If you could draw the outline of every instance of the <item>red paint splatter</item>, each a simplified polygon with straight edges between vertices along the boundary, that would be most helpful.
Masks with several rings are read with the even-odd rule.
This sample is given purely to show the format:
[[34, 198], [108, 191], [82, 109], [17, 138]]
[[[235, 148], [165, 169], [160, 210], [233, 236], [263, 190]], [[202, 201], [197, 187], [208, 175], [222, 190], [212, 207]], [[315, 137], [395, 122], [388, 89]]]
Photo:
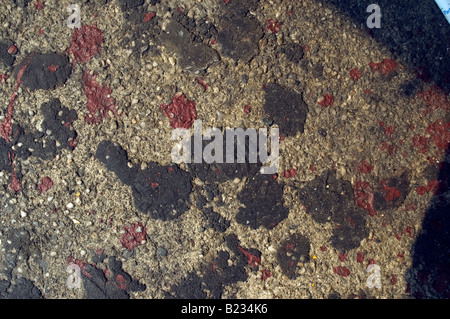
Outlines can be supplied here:
[[423, 195], [426, 193], [433, 191], [433, 192], [437, 191], [437, 190], [439, 186], [439, 181], [435, 179], [436, 180], [429, 181], [427, 185], [425, 186], [420, 186], [415, 189], [416, 193], [419, 195]]
[[261, 259], [253, 254], [252, 254], [244, 249], [242, 247], [238, 245], [238, 249], [244, 254], [247, 259], [248, 264], [252, 267], [257, 267], [260, 265], [261, 261]]
[[366, 160], [362, 160], [364, 161], [359, 162], [357, 166], [357, 170], [362, 173], [365, 174], [366, 174], [370, 173], [373, 169], [374, 167]]
[[393, 274], [392, 273], [391, 279], [390, 281], [392, 285], [395, 285], [397, 283], [398, 279], [397, 275]]
[[51, 65], [47, 67], [47, 68], [50, 72], [55, 73], [57, 70], [59, 66], [57, 65]]
[[373, 207], [373, 198], [374, 200], [373, 190], [369, 182], [361, 181], [357, 181], [354, 186], [353, 188], [354, 190], [355, 204], [360, 207], [368, 211], [369, 215], [372, 216], [376, 215], [376, 212]]
[[350, 272], [346, 267], [342, 266], [338, 266], [333, 268], [333, 272], [338, 275], [344, 277], [346, 277], [350, 275]]
[[364, 253], [360, 252], [358, 252], [357, 255], [357, 259], [356, 259], [358, 263], [362, 263], [364, 260]]
[[156, 16], [156, 13], [152, 12], [150, 12], [152, 13], [149, 12], [145, 13], [144, 17], [144, 21], [145, 23], [149, 22], [152, 18]]
[[38, 32], [38, 34], [42, 36], [42, 34], [43, 36], [45, 32], [44, 29], [39, 29]]
[[385, 199], [387, 202], [392, 201], [400, 197], [400, 192], [397, 188], [393, 187], [389, 187], [383, 179], [381, 182], [382, 186], [382, 190], [385, 194]]
[[250, 113], [252, 109], [250, 105], [245, 105], [244, 108], [244, 113], [249, 114]]
[[85, 121], [89, 124], [94, 124], [98, 123], [103, 119], [109, 117], [108, 111], [111, 111], [117, 117], [116, 106], [116, 102], [111, 96], [112, 90], [105, 85], [100, 86], [96, 79], [97, 74], [95, 72], [92, 76], [89, 69], [88, 71], [84, 72], [82, 77], [84, 84], [84, 93], [87, 97], [87, 101], [86, 105], [89, 113], [85, 117]]
[[369, 89], [365, 89], [363, 92], [364, 94], [369, 95], [373, 94], [374, 92], [373, 91]]
[[261, 280], [265, 281], [266, 280], [271, 277], [271, 274], [269, 270], [265, 269], [264, 269], [262, 270], [261, 271]]
[[376, 71], [381, 74], [385, 75], [390, 73], [391, 72], [396, 70], [398, 66], [394, 59], [385, 59], [384, 60], [378, 63], [370, 62], [369, 65], [372, 71]]
[[226, 4], [228, 4], [230, 0], [221, 0]]
[[201, 85], [204, 89], [205, 93], [208, 90], [209, 86], [209, 84], [205, 82], [202, 78], [198, 77], [196, 79], [197, 83]]
[[408, 211], [413, 211], [417, 209], [416, 205], [414, 203], [410, 202], [410, 203], [405, 204], [405, 210]]
[[418, 152], [424, 154], [426, 154], [428, 151], [429, 143], [429, 139], [424, 136], [422, 136], [415, 134], [412, 138], [412, 142], [414, 147], [418, 148]]
[[389, 136], [394, 134], [394, 127], [392, 126], [386, 126], [384, 122], [382, 121], [380, 121], [379, 124], [379, 126], [383, 128], [385, 132], [385, 134]]
[[120, 240], [122, 246], [129, 250], [139, 245], [141, 245], [146, 238], [147, 233], [145, 228], [142, 223], [136, 223], [129, 226], [124, 226], [125, 232], [125, 233]]
[[352, 68], [349, 73], [351, 78], [352, 78], [353, 81], [356, 81], [361, 78], [361, 72], [360, 70], [356, 68]]
[[104, 41], [103, 33], [95, 24], [91, 26], [87, 25], [75, 29], [72, 35], [71, 46], [67, 50], [69, 54], [73, 54], [74, 58], [74, 63], [80, 62], [85, 63], [90, 60], [94, 56], [100, 55], [101, 50], [101, 46]]
[[339, 251], [338, 254], [338, 259], [342, 262], [346, 261], [348, 253], [347, 255], [347, 253], [341, 254]]
[[9, 77], [9, 75], [5, 73], [0, 73], [0, 84], [4, 79], [5, 83], [8, 79]]
[[444, 122], [444, 120], [443, 119], [439, 119], [432, 123], [426, 128], [426, 132], [431, 135], [431, 139], [435, 144], [437, 147], [444, 150], [447, 149], [450, 144], [450, 122]]
[[54, 184], [50, 177], [49, 178], [48, 176], [41, 179], [41, 183], [38, 185], [38, 189], [41, 194], [45, 193], [46, 192], [53, 187]]
[[293, 169], [288, 169], [281, 174], [286, 178], [292, 178], [290, 177], [294, 178], [296, 176], [297, 172], [297, 170]]
[[35, 9], [39, 11], [40, 10], [42, 10], [45, 6], [45, 5], [42, 1], [38, 0], [34, 2]]
[[408, 235], [411, 239], [413, 236], [414, 231], [412, 227], [411, 226], [407, 226], [403, 231], [403, 235], [409, 234]]
[[126, 290], [127, 286], [126, 282], [123, 276], [119, 274], [117, 274], [115, 280], [116, 278], [116, 282], [120, 285], [118, 287], [122, 290]]
[[172, 128], [182, 128], [189, 129], [197, 118], [197, 115], [195, 103], [192, 101], [187, 99], [184, 94], [179, 94], [174, 97], [169, 105], [164, 104], [160, 106], [160, 109], [164, 111], [164, 113], [170, 120], [170, 124]]
[[322, 98], [317, 104], [323, 107], [334, 106], [334, 97], [330, 94], [325, 94]]
[[33, 56], [33, 54], [31, 54], [27, 61], [26, 61], [19, 71], [17, 75], [15, 88], [8, 106], [7, 114], [2, 123], [0, 127], [0, 135], [4, 138], [7, 143], [9, 143], [12, 130], [11, 122], [13, 113], [14, 111], [14, 103], [18, 95], [17, 93], [20, 85], [22, 82], [22, 78], [26, 68], [31, 60]]
[[398, 148], [398, 146], [393, 143], [389, 143], [386, 141], [384, 141], [380, 143], [380, 148], [383, 152], [383, 150], [387, 151], [388, 155], [392, 156], [393, 155], [397, 152]]
[[376, 264], [375, 260], [372, 258], [371, 257], [368, 261], [367, 267], [368, 266], [372, 264]]
[[282, 26], [282, 25], [280, 22], [273, 19], [268, 19], [265, 23], [265, 29], [266, 31], [270, 30], [272, 32], [276, 34], [277, 33], [281, 30]]
[[421, 91], [416, 95], [420, 98], [426, 103], [426, 108], [419, 113], [423, 117], [429, 114], [438, 109], [450, 110], [450, 102], [447, 96], [442, 88], [437, 85], [433, 85], [432, 87], [425, 91]]
[[326, 252], [327, 248], [326, 246], [322, 246], [321, 245], [320, 250], [324, 252], [325, 250]]
[[155, 182], [150, 182], [149, 184], [151, 188], [155, 189], [156, 188], [159, 186], [159, 183]]
[[15, 171], [15, 165], [14, 161], [15, 157], [15, 153], [13, 151], [11, 155], [11, 153], [8, 153], [8, 157], [10, 162], [12, 172], [11, 174], [11, 178], [10, 187], [13, 191], [18, 192], [20, 191], [21, 185], [21, 184], [17, 178]]
[[17, 47], [15, 45], [11, 45], [8, 49], [8, 51], [7, 49], [8, 54], [12, 55], [17, 53], [18, 51]]

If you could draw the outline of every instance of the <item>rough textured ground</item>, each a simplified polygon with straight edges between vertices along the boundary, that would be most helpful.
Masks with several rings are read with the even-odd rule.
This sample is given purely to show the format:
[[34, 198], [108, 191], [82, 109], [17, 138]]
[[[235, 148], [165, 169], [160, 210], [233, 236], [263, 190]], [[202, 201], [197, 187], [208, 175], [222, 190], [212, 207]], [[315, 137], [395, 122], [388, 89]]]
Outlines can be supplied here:
[[[259, 0], [80, 0], [81, 28], [69, 28], [67, 8], [74, 0], [4, 0], [0, 4], [0, 298], [403, 298], [450, 298], [449, 200], [450, 88], [450, 27], [433, 1], [379, 1], [382, 17], [380, 30], [366, 28], [367, 8], [371, 1]], [[260, 164], [171, 163], [172, 131], [176, 128], [192, 128], [195, 119], [203, 120], [203, 128], [280, 128], [280, 165], [277, 175], [258, 175]], [[379, 286], [371, 280], [379, 275]]]

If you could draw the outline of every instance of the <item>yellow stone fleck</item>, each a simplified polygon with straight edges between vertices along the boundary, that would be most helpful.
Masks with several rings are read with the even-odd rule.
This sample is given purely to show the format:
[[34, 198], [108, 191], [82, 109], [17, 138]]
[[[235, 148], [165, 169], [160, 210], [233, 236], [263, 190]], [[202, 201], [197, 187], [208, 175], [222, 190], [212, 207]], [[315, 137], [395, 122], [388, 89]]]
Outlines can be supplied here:
[[311, 258], [316, 259], [317, 259], [317, 255], [316, 257], [315, 255]]
[[78, 197], [82, 194], [78, 191], [77, 193], [76, 193], [77, 198]]

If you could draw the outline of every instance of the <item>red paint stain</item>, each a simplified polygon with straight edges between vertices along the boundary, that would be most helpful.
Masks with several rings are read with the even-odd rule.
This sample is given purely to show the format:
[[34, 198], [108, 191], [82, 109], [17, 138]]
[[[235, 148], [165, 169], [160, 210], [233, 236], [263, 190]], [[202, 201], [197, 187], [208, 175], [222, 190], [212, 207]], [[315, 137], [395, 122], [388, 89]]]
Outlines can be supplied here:
[[14, 110], [14, 103], [18, 95], [18, 91], [19, 87], [22, 82], [22, 78], [25, 71], [33, 56], [33, 54], [31, 54], [27, 61], [26, 61], [17, 74], [16, 83], [8, 108], [7, 113], [0, 127], [0, 135], [4, 138], [7, 143], [9, 143], [12, 131], [11, 121]]
[[156, 13], [152, 12], [150, 12], [152, 13], [149, 12], [145, 13], [144, 17], [144, 21], [145, 23], [149, 22], [152, 18], [156, 16]]
[[434, 85], [427, 90], [419, 92], [417, 95], [420, 98], [425, 102], [426, 108], [419, 113], [423, 117], [433, 112], [438, 109], [450, 110], [450, 102], [448, 97], [445, 93], [443, 89], [437, 85]]
[[412, 139], [413, 146], [417, 148], [419, 153], [426, 154], [428, 151], [429, 143], [429, 139], [424, 136], [421, 136], [416, 134], [416, 135], [413, 136]]
[[364, 174], [368, 174], [368, 173], [372, 172], [372, 171], [374, 167], [366, 160], [362, 160], [364, 161], [359, 162], [357, 166], [357, 170], [362, 173]]
[[265, 23], [265, 29], [266, 31], [270, 30], [272, 32], [276, 34], [277, 33], [281, 30], [282, 26], [282, 25], [280, 22], [273, 19], [268, 19]]
[[431, 140], [434, 142], [437, 147], [444, 150], [447, 149], [450, 144], [450, 122], [445, 122], [444, 119], [439, 119], [429, 125], [426, 129], [426, 132], [431, 135]]
[[170, 124], [172, 128], [182, 128], [189, 129], [193, 124], [197, 117], [196, 107], [194, 101], [188, 100], [183, 93], [178, 95], [174, 96], [171, 103], [168, 105], [164, 104], [160, 106], [160, 109], [164, 111], [164, 113], [170, 120]]
[[17, 47], [15, 45], [11, 45], [8, 49], [8, 51], [7, 49], [8, 54], [12, 55], [17, 53], [18, 51]]
[[135, 223], [130, 226], [124, 226], [125, 233], [120, 240], [122, 246], [129, 250], [139, 245], [141, 245], [146, 238], [147, 233], [145, 228], [142, 223]]
[[209, 84], [205, 82], [202, 78], [198, 77], [196, 79], [197, 83], [201, 85], [206, 93], [207, 89], [208, 91], [209, 85]]
[[393, 143], [389, 143], [386, 141], [384, 141], [380, 143], [380, 150], [385, 150], [390, 156], [394, 155], [397, 151], [398, 150], [398, 146]]
[[410, 203], [405, 204], [405, 210], [408, 211], [413, 211], [417, 209], [416, 205], [414, 203], [410, 202]]
[[342, 266], [338, 266], [333, 268], [333, 272], [338, 275], [344, 277], [346, 277], [350, 275], [350, 272], [346, 267]]
[[371, 62], [370, 61], [369, 66], [373, 72], [374, 71], [375, 71], [381, 74], [385, 75], [390, 73], [391, 72], [396, 70], [398, 66], [394, 59], [385, 59], [382, 61], [377, 63]]
[[86, 105], [89, 113], [85, 117], [85, 121], [89, 124], [95, 124], [99, 123], [103, 119], [109, 117], [109, 110], [117, 117], [116, 105], [116, 101], [111, 97], [112, 90], [105, 85], [100, 85], [96, 80], [97, 75], [95, 72], [92, 76], [89, 69], [87, 71], [83, 73], [82, 79], [84, 84], [84, 88], [83, 89], [87, 99]]
[[34, 2], [35, 9], [39, 11], [40, 10], [42, 10], [45, 6], [45, 5], [42, 1], [38, 0]]
[[155, 182], [150, 182], [149, 184], [151, 188], [155, 189], [156, 188], [159, 186], [159, 183]]
[[249, 114], [250, 113], [252, 109], [250, 105], [245, 105], [244, 108], [244, 113]]
[[103, 32], [100, 30], [95, 23], [93, 26], [86, 25], [79, 28], [75, 28], [72, 35], [71, 44], [67, 51], [74, 56], [74, 63], [80, 62], [85, 63], [90, 60], [94, 56], [100, 55], [101, 50], [101, 46], [104, 41]]
[[15, 157], [15, 153], [13, 151], [11, 155], [11, 153], [8, 153], [8, 157], [10, 161], [11, 169], [12, 170], [11, 177], [10, 187], [13, 191], [18, 192], [20, 191], [21, 185], [21, 184], [17, 178], [15, 171], [15, 165], [14, 161]]
[[269, 270], [265, 269], [264, 269], [262, 270], [261, 271], [261, 280], [265, 281], [266, 280], [271, 277], [271, 272]]
[[364, 253], [360, 252], [358, 252], [357, 255], [357, 259], [356, 259], [358, 263], [362, 263], [364, 260]]
[[0, 73], [0, 83], [3, 81], [7, 82], [6, 81], [8, 80], [9, 76], [8, 74], [4, 73]]
[[392, 126], [386, 126], [384, 122], [382, 121], [380, 121], [379, 124], [379, 126], [383, 128], [385, 132], [385, 134], [389, 136], [394, 134], [394, 127]]
[[398, 280], [398, 276], [394, 274], [391, 275], [391, 281], [390, 279], [391, 285], [395, 285], [396, 284]]
[[349, 73], [351, 78], [352, 78], [353, 81], [356, 81], [361, 78], [361, 72], [360, 70], [356, 68], [352, 68]]
[[47, 67], [47, 68], [50, 72], [55, 73], [57, 70], [59, 66], [57, 65], [51, 65]]
[[41, 194], [45, 193], [46, 192], [53, 187], [54, 184], [50, 177], [47, 176], [47, 177], [42, 178], [40, 184], [38, 185], [38, 189]]
[[338, 259], [342, 262], [346, 261], [348, 253], [347, 255], [347, 253], [341, 254], [339, 251], [338, 254]]
[[294, 178], [296, 176], [297, 172], [297, 170], [293, 169], [288, 169], [281, 174], [286, 178]]
[[247, 263], [252, 267], [258, 267], [260, 264], [261, 263], [261, 259], [253, 254], [252, 254], [244, 249], [240, 246], [236, 247], [244, 254], [247, 259]]
[[435, 192], [438, 190], [439, 185], [439, 181], [435, 179], [436, 180], [429, 181], [427, 185], [425, 186], [420, 186], [415, 189], [416, 193], [419, 195], [424, 195], [424, 194], [432, 191]]
[[403, 231], [403, 235], [407, 235], [406, 234], [411, 238], [413, 237], [414, 230], [413, 229], [411, 226], [407, 226]]
[[360, 207], [368, 211], [369, 215], [373, 216], [377, 214], [373, 207], [373, 198], [374, 200], [373, 190], [369, 182], [362, 181], [358, 181], [354, 184], [353, 188], [354, 190], [355, 204]]
[[400, 192], [397, 188], [393, 187], [389, 187], [384, 180], [381, 181], [383, 189], [382, 190], [385, 194], [385, 199], [387, 202], [392, 201], [400, 197]]
[[123, 276], [119, 274], [117, 275], [116, 276], [116, 281], [119, 285], [118, 287], [122, 290], [126, 290], [127, 286], [126, 282]]
[[325, 94], [322, 98], [317, 104], [323, 107], [334, 106], [334, 97], [330, 94]]

